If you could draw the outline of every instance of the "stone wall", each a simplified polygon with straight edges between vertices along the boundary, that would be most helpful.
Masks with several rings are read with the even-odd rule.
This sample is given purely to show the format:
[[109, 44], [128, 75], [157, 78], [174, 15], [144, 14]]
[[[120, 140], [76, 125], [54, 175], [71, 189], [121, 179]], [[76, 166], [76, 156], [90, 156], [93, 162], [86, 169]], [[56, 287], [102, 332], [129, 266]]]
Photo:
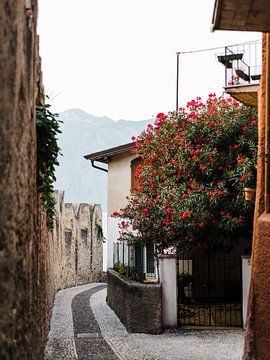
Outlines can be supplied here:
[[50, 264], [48, 260], [48, 242], [45, 216], [42, 212], [36, 186], [36, 142], [35, 107], [39, 78], [39, 60], [37, 46], [36, 26], [37, 20], [37, 1], [1, 0], [0, 6], [0, 146], [0, 271], [0, 359], [18, 359], [22, 360], [41, 359], [48, 329], [48, 323], [53, 292], [53, 284], [48, 281], [50, 270]]
[[114, 311], [126, 327], [129, 332], [147, 333], [154, 334], [160, 334], [162, 331], [162, 319], [161, 288], [161, 284], [144, 284], [132, 281], [126, 280], [120, 277], [118, 273], [111, 269], [109, 269], [107, 273], [108, 279], [107, 302], [108, 304]]
[[103, 249], [102, 237], [100, 231], [102, 227], [102, 214], [100, 205], [78, 204], [64, 203], [64, 193], [59, 191], [55, 191], [56, 207], [56, 218], [55, 227], [50, 240], [50, 245], [53, 254], [52, 259], [54, 270], [54, 280], [56, 290], [72, 286], [83, 284], [100, 280], [102, 276], [102, 271], [103, 265], [102, 261]]

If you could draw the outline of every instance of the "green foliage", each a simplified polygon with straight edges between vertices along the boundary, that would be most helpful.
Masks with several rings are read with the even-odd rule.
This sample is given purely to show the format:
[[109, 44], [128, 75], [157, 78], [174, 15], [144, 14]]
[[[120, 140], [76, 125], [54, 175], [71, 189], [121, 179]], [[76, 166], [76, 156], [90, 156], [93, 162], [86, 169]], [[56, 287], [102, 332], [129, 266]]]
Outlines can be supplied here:
[[193, 280], [193, 279], [192, 275], [186, 272], [183, 272], [179, 274], [177, 278], [179, 283], [182, 287], [185, 287], [189, 285]]
[[120, 223], [120, 240], [132, 242], [138, 241], [155, 245], [158, 252], [162, 252], [169, 247], [180, 249], [190, 246], [198, 245], [219, 248], [241, 236], [250, 240], [252, 232], [253, 205], [246, 202], [244, 198], [244, 187], [254, 185], [256, 177], [257, 141], [257, 114], [255, 109], [244, 106], [230, 98], [218, 97], [214, 94], [210, 94], [206, 104], [199, 98], [188, 103], [186, 107], [167, 114], [159, 113], [154, 126], [149, 124], [147, 130], [137, 138], [135, 154], [143, 159], [143, 164], [137, 167], [136, 174], [138, 186], [125, 208], [113, 215], [122, 219]]
[[135, 278], [135, 268], [133, 267], [129, 267], [126, 265], [120, 262], [116, 262], [118, 263], [114, 264], [113, 269], [117, 272], [122, 276], [124, 277], [128, 277]]
[[95, 223], [97, 234], [98, 239], [104, 243], [106, 242], [106, 239], [104, 235], [102, 226], [98, 223], [97, 222]]
[[61, 133], [59, 124], [60, 122], [57, 118], [58, 115], [50, 112], [50, 105], [46, 104], [40, 104], [36, 106], [36, 119], [37, 141], [37, 182], [38, 190], [41, 194], [42, 201], [47, 213], [47, 226], [50, 231], [53, 227], [53, 222], [55, 214], [55, 202], [53, 194], [53, 182], [56, 180], [55, 175], [55, 166], [59, 165], [57, 158], [60, 153], [60, 149], [57, 142], [57, 134]]

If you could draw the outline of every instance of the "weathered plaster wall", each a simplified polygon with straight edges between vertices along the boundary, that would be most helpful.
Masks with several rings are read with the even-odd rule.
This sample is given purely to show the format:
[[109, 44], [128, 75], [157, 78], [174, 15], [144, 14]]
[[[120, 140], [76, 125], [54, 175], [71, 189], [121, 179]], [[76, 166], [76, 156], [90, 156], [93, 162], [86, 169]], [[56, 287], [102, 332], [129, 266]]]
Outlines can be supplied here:
[[102, 276], [102, 253], [103, 245], [100, 230], [102, 227], [102, 214], [100, 205], [78, 204], [64, 203], [64, 192], [55, 191], [56, 205], [56, 225], [53, 231], [50, 241], [53, 254], [53, 263], [55, 278], [55, 287], [57, 290], [63, 288], [100, 280]]
[[131, 162], [135, 157], [135, 155], [130, 153], [130, 151], [113, 156], [111, 161], [109, 162], [108, 167], [108, 214], [110, 214], [114, 211], [118, 210], [126, 205], [127, 201], [126, 196], [130, 195], [131, 181], [131, 167], [130, 169]]
[[267, 151], [266, 146], [265, 129], [269, 127], [269, 107], [267, 112], [267, 108], [266, 104], [267, 100], [266, 85], [270, 75], [266, 65], [267, 57], [270, 57], [270, 51], [266, 46], [267, 38], [270, 34], [263, 34], [263, 50], [262, 73], [260, 89], [258, 96], [258, 112], [259, 122], [258, 126], [259, 130], [258, 149], [257, 179], [256, 192], [256, 198], [254, 218], [253, 248], [252, 251], [252, 268], [248, 307], [247, 325], [247, 329], [245, 337], [245, 351], [243, 359], [248, 360], [254, 359], [263, 360], [268, 360], [270, 357], [270, 333], [268, 330], [270, 323], [269, 300], [270, 302], [270, 214], [265, 214], [265, 154]]
[[25, 359], [29, 360], [42, 358], [43, 347], [45, 343], [48, 327], [49, 310], [53, 291], [47, 280], [50, 269], [50, 265], [48, 261], [48, 243], [45, 218], [41, 211], [36, 186], [36, 165], [35, 105], [37, 92], [39, 61], [37, 50], [36, 24], [37, 20], [37, 0], [30, 1], [2, 0], [0, 4], [0, 155], [0, 279], [0, 359]]

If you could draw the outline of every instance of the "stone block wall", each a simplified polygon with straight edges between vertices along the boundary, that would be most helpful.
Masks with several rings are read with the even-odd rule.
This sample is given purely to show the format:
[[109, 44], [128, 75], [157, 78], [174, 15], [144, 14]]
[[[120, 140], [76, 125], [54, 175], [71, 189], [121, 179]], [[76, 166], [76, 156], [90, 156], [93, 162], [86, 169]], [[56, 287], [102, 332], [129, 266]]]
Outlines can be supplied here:
[[162, 323], [161, 284], [144, 284], [124, 279], [120, 277], [118, 273], [109, 268], [107, 274], [108, 278], [107, 303], [114, 311], [126, 327], [128, 331], [132, 333], [136, 332], [141, 333], [160, 334], [162, 331]]
[[102, 227], [102, 214], [100, 205], [92, 205], [84, 203], [78, 204], [64, 203], [64, 193], [59, 191], [55, 191], [56, 207], [56, 219], [55, 226], [50, 241], [53, 254], [52, 260], [54, 268], [54, 273], [55, 289], [59, 289], [101, 280], [102, 275], [103, 261], [102, 263], [103, 248], [102, 237], [100, 231]]
[[41, 359], [48, 331], [48, 324], [53, 292], [53, 283], [49, 282], [50, 264], [48, 260], [49, 246], [45, 215], [42, 210], [36, 185], [36, 139], [35, 108], [39, 79], [40, 61], [38, 51], [36, 30], [37, 18], [37, 1], [0, 0], [0, 141], [0, 266], [0, 360], [18, 359], [23, 360]]
[[[94, 234], [91, 241], [93, 247], [90, 269], [92, 269], [91, 276], [85, 277], [88, 255], [81, 244], [90, 242], [89, 233], [82, 231], [77, 243], [68, 249], [68, 244], [63, 245], [61, 234], [63, 225], [60, 219], [55, 240], [47, 234], [46, 215], [42, 207], [36, 183], [36, 159], [37, 153], [35, 111], [38, 92], [42, 87], [41, 64], [38, 51], [37, 22], [37, 0], [0, 0], [0, 173], [0, 319], [0, 360], [36, 360], [43, 359], [44, 349], [46, 343], [52, 303], [56, 289], [88, 281], [95, 280], [102, 247], [95, 248], [93, 239], [98, 233]], [[86, 210], [82, 204], [78, 211], [83, 214], [82, 218], [87, 219], [87, 211], [92, 214], [89, 226], [93, 230], [101, 215], [100, 208], [95, 206]], [[77, 278], [74, 277], [73, 260], [63, 261], [65, 254], [73, 254], [77, 245]], [[85, 230], [85, 223], [81, 223], [78, 228]], [[70, 209], [72, 223], [76, 218]], [[65, 268], [70, 264], [69, 272], [65, 273]], [[69, 229], [73, 232], [73, 224]]]

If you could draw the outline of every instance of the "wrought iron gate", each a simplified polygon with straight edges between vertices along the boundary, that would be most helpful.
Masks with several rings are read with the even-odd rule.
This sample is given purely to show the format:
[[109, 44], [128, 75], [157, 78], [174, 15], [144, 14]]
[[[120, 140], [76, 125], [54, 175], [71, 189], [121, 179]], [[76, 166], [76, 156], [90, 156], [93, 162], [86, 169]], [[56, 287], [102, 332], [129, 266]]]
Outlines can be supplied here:
[[179, 254], [177, 263], [178, 269], [178, 320], [179, 326], [209, 326], [232, 327], [242, 327], [242, 283], [241, 260], [240, 256], [234, 256], [221, 252], [199, 251], [187, 251]]

